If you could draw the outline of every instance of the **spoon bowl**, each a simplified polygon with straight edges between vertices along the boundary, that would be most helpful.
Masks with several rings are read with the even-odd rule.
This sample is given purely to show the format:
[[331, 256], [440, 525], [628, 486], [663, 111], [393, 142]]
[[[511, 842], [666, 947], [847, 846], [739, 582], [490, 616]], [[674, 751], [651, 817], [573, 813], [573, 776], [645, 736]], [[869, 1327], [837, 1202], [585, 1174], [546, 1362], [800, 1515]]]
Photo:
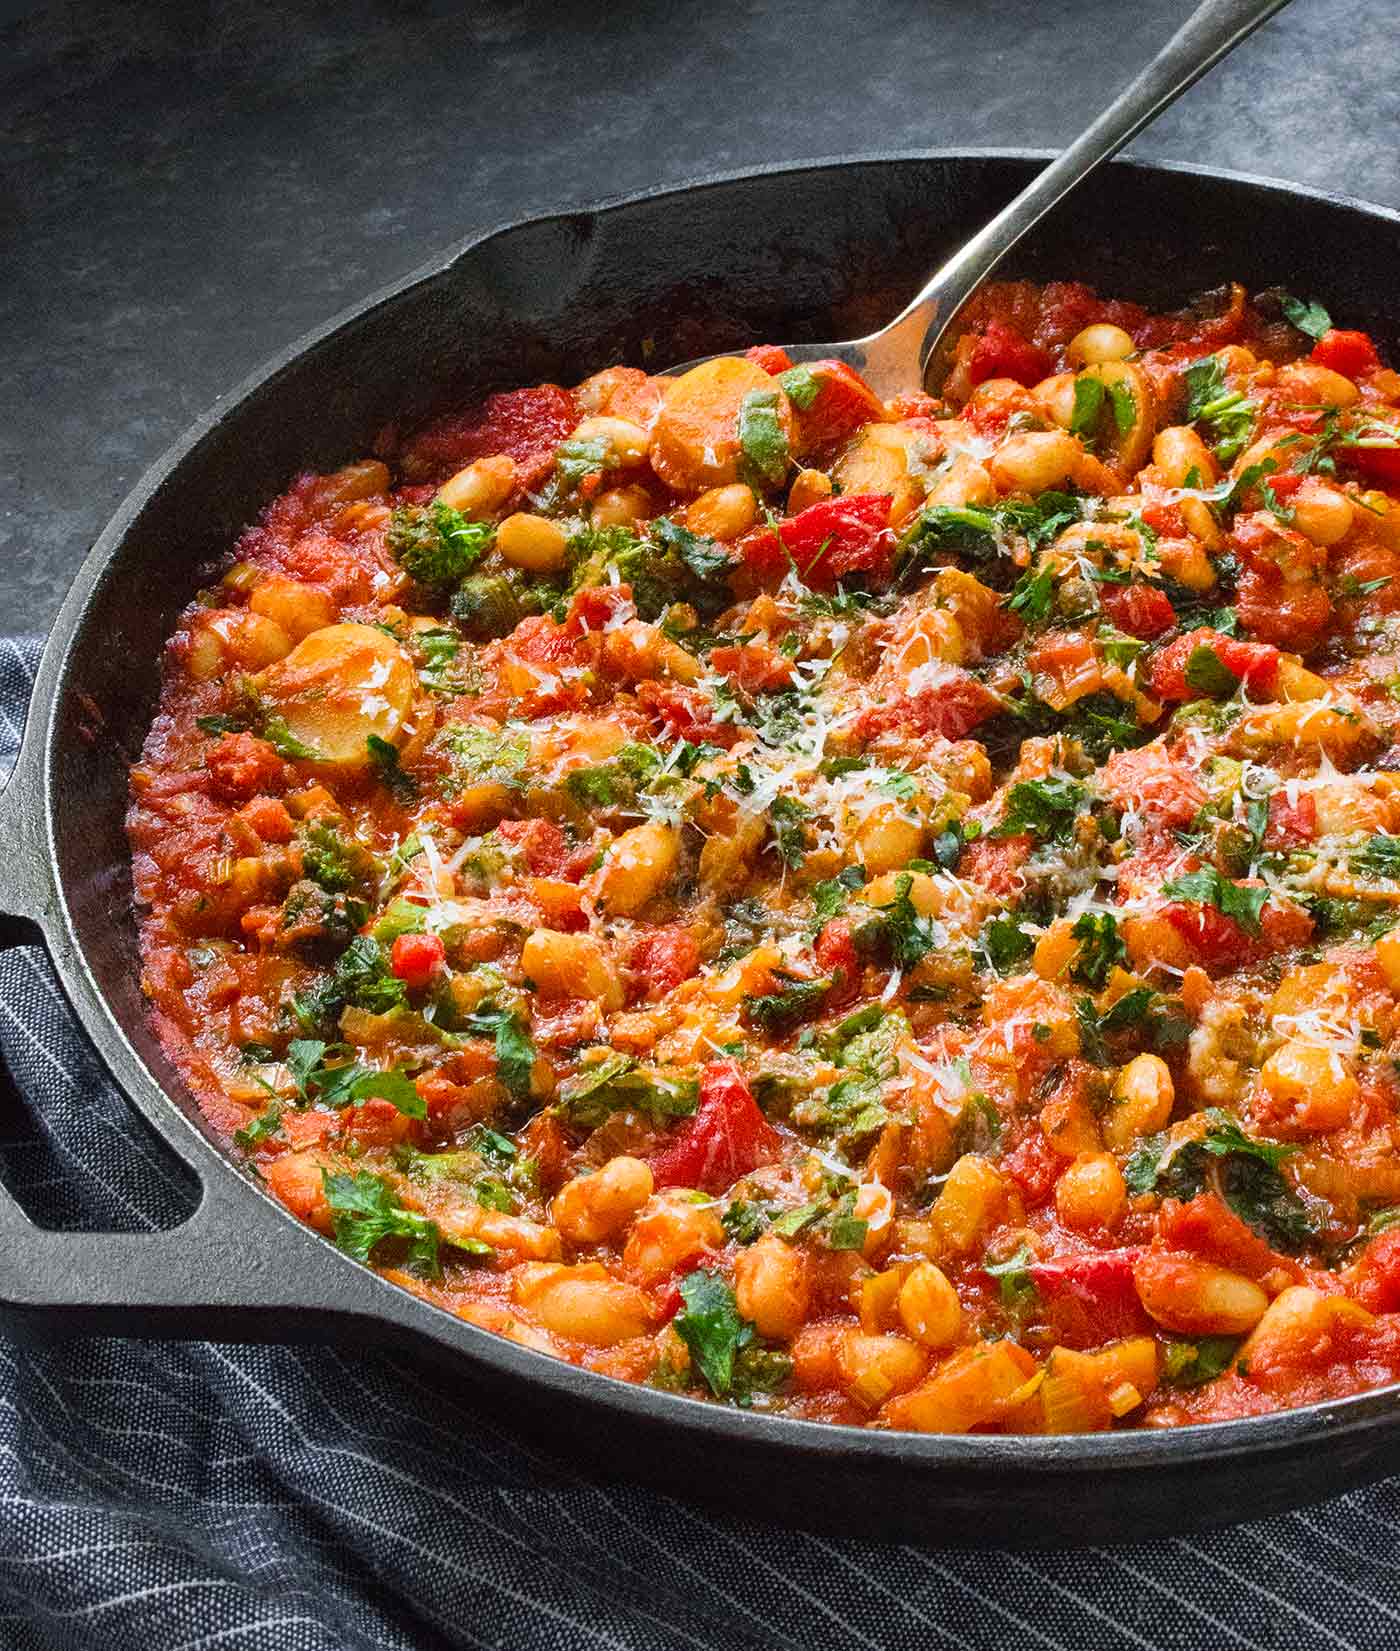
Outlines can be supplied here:
[[[1070, 146], [936, 271], [904, 309], [880, 331], [851, 340], [783, 345], [793, 363], [836, 359], [856, 369], [882, 399], [924, 384], [930, 361], [970, 296], [1011, 250], [1059, 201], [1119, 150], [1259, 26], [1288, 4], [1290, 0], [1205, 0], [1143, 70]], [[714, 357], [709, 355], [668, 368], [662, 376], [678, 376]]]

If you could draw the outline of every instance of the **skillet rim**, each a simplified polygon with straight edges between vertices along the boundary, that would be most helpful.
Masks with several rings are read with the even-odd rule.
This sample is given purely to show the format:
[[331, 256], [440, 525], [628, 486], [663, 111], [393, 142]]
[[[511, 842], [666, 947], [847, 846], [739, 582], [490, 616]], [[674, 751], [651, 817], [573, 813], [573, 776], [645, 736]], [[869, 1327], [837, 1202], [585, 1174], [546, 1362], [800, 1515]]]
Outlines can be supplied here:
[[[195, 1170], [202, 1187], [201, 1209], [238, 1203], [286, 1241], [285, 1261], [293, 1283], [321, 1272], [342, 1286], [343, 1299], [316, 1303], [328, 1315], [379, 1322], [469, 1361], [481, 1377], [524, 1381], [535, 1397], [551, 1392], [589, 1409], [777, 1455], [860, 1461], [877, 1468], [973, 1470], [990, 1482], [1011, 1474], [1031, 1478], [1181, 1465], [1192, 1460], [1267, 1456], [1296, 1446], [1397, 1428], [1399, 1384], [1261, 1415], [1171, 1428], [1070, 1435], [949, 1435], [894, 1432], [746, 1411], [622, 1381], [521, 1346], [438, 1308], [355, 1262], [291, 1215], [212, 1142], [145, 1065], [92, 972], [64, 889], [54, 831], [53, 766], [74, 643], [115, 556], [143, 508], [234, 407], [273, 384], [278, 375], [351, 324], [452, 269], [461, 258], [512, 231], [585, 219], [759, 179], [918, 162], [1046, 161], [1056, 150], [949, 146], [924, 150], [879, 151], [747, 167], [496, 223], [449, 246], [296, 338], [259, 364], [187, 426], [148, 467], [123, 499], [75, 573], [44, 643], [4, 812], [42, 856], [27, 912], [40, 928], [66, 996], [104, 1067], [169, 1148]], [[1400, 210], [1265, 175], [1131, 156], [1109, 164], [1146, 175], [1183, 174], [1317, 202], [1400, 226]]]

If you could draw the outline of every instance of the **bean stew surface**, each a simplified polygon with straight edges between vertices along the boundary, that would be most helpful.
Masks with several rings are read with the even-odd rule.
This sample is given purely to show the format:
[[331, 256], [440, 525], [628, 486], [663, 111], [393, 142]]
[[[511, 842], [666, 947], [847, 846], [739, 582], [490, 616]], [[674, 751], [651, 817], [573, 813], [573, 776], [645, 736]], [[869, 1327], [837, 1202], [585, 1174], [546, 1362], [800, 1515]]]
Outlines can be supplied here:
[[214, 1129], [285, 1206], [365, 1264], [472, 1323], [605, 1374], [746, 1407], [853, 1425], [932, 1432], [1081, 1432], [1267, 1413], [1400, 1379], [1400, 376], [1311, 296], [1225, 286], [1163, 316], [1072, 283], [998, 283], [971, 304], [939, 390], [880, 401], [851, 369], [760, 346], [665, 379], [619, 365], [576, 385], [510, 389], [416, 429], [390, 430], [356, 463], [296, 479], [234, 547], [168, 641], [161, 704], [132, 777], [130, 826], [147, 992], [160, 1036]]

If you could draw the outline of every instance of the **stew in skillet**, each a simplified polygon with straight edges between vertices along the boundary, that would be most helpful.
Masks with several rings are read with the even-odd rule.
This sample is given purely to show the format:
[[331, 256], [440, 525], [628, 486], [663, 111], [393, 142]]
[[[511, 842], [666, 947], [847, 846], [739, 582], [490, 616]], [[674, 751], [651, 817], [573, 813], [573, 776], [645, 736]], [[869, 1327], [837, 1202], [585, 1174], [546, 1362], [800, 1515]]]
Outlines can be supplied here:
[[1310, 298], [1227, 287], [1168, 317], [1064, 283], [989, 287], [970, 308], [940, 392], [880, 401], [850, 368], [758, 347], [669, 378], [613, 366], [577, 386], [512, 389], [413, 431], [388, 430], [361, 462], [297, 479], [245, 535], [169, 641], [162, 703], [132, 778], [131, 831], [147, 987], [160, 1035], [215, 1129], [293, 1213], [390, 1278], [478, 1325], [613, 1376], [804, 1418], [922, 1431], [1060, 1432], [1177, 1424], [1272, 1410], [1400, 1380], [1400, 377]]

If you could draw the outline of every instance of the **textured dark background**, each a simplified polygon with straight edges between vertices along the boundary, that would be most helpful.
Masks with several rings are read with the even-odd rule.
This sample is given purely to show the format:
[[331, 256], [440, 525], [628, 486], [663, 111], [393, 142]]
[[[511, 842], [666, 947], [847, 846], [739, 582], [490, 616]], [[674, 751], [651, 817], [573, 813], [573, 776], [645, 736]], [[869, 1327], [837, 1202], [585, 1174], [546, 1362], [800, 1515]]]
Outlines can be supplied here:
[[[105, 4], [85, 2], [0, 10], [0, 358], [7, 366], [0, 439], [0, 623], [7, 632], [45, 628], [83, 552], [141, 470], [196, 413], [282, 344], [461, 236], [510, 217], [767, 162], [935, 146], [1055, 145], [1071, 137], [1188, 10], [1187, 0], [726, 0], [448, 5], [434, 0]], [[1136, 152], [1262, 172], [1400, 205], [1394, 0], [1298, 0], [1166, 115]]]

